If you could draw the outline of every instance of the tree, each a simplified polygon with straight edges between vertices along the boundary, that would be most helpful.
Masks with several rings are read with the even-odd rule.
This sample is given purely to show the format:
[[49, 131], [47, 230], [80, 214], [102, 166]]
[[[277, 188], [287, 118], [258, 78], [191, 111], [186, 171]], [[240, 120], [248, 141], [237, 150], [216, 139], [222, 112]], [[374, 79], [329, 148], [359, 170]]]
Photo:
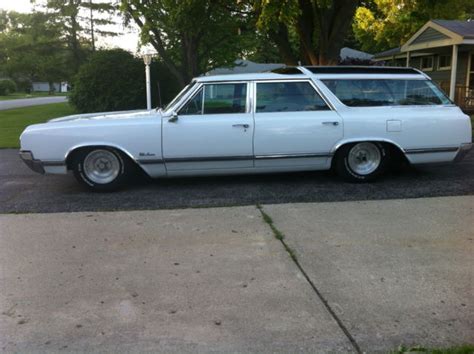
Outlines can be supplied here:
[[116, 6], [109, 2], [102, 2], [90, 0], [31, 0], [42, 9], [51, 14], [58, 25], [61, 26], [61, 31], [69, 49], [72, 58], [71, 75], [75, 74], [90, 52], [96, 50], [96, 38], [97, 34], [104, 36], [112, 36], [118, 33], [102, 29], [101, 27], [115, 23], [109, 16], [117, 11]]
[[[96, 35], [105, 36], [115, 36], [118, 34], [116, 32], [104, 30], [101, 26], [105, 26], [115, 24], [115, 21], [111, 20], [107, 15], [113, 14], [117, 11], [117, 7], [113, 4], [109, 2], [99, 2], [91, 0], [82, 1], [81, 6], [86, 9], [88, 9], [89, 14], [88, 19], [89, 25], [89, 29], [85, 31], [89, 34], [92, 48], [92, 52], [96, 50]], [[99, 16], [98, 18], [97, 13]]]
[[258, 20], [257, 24], [259, 29], [267, 33], [269, 37], [276, 45], [284, 62], [290, 65], [295, 65], [299, 62], [314, 65], [325, 65], [336, 64], [339, 58], [339, 53], [351, 24], [357, 4], [356, 0], [275, 0], [271, 1], [261, 0], [254, 0], [253, 4]]
[[357, 40], [359, 41], [362, 50], [372, 52], [378, 52], [402, 45], [420, 28], [431, 19], [455, 19], [464, 20], [473, 16], [474, 8], [474, 2], [471, 0], [419, 0], [415, 1], [405, 0], [373, 0], [357, 8], [353, 24], [353, 30]]
[[[43, 80], [49, 82], [51, 87], [53, 82], [64, 79], [67, 65], [68, 67], [66, 48], [61, 40], [60, 29], [51, 18], [51, 14], [36, 12], [29, 14], [23, 14], [12, 12], [0, 14], [0, 18], [4, 19], [4, 30], [0, 34], [0, 70], [3, 74], [12, 78], [19, 82], [27, 83], [36, 80]], [[26, 88], [24, 83], [21, 88]]]
[[70, 95], [70, 101], [75, 108], [80, 112], [97, 112], [136, 109], [145, 107], [146, 103], [144, 72], [144, 66], [142, 60], [123, 50], [119, 49], [98, 51], [90, 56], [89, 60], [82, 65], [73, 83], [73, 88]]
[[244, 40], [247, 34], [244, 3], [237, 1], [215, 0], [203, 0], [199, 1], [189, 0], [122, 0], [121, 8], [127, 19], [135, 22], [141, 30], [141, 37], [143, 44], [151, 44], [155, 49], [166, 66], [176, 79], [182, 87], [194, 77], [218, 66], [231, 64], [242, 53]]

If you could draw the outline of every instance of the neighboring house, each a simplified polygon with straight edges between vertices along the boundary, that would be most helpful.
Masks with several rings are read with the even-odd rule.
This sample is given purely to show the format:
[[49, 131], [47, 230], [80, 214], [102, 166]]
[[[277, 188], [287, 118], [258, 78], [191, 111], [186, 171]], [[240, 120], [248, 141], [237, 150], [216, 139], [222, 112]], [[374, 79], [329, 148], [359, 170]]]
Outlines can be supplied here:
[[213, 75], [239, 74], [246, 73], [253, 73], [269, 71], [279, 68], [284, 67], [286, 64], [272, 63], [257, 63], [247, 60], [242, 60], [240, 59], [235, 61], [233, 67], [229, 67], [217, 68], [210, 71], [205, 74], [206, 76]]
[[373, 55], [365, 52], [346, 47], [345, 47], [340, 50], [340, 60], [343, 61], [350, 59], [355, 59], [369, 61], [373, 59]]
[[373, 59], [386, 65], [399, 66], [409, 66], [417, 68], [425, 72], [444, 89], [455, 102], [465, 110], [474, 111], [474, 21], [463, 21], [433, 20], [428, 22], [405, 43], [400, 47], [375, 54]]
[[[32, 91], [37, 92], [49, 92], [50, 90], [50, 84], [47, 82], [33, 82], [32, 85]], [[67, 82], [62, 82], [58, 83], [53, 83], [53, 87], [55, 92], [68, 92], [69, 90], [69, 86]]]

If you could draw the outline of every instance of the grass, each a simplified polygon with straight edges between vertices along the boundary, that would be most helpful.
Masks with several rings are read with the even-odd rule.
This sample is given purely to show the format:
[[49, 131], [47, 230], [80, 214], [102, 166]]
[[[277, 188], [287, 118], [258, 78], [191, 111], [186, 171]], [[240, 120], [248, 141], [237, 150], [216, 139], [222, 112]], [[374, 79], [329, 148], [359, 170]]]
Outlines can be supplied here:
[[19, 137], [21, 133], [28, 125], [45, 122], [50, 119], [69, 115], [74, 113], [73, 108], [67, 102], [63, 103], [58, 103], [4, 110], [0, 111], [0, 148], [19, 148]]
[[421, 347], [420, 346], [409, 348], [403, 346], [399, 347], [397, 351], [391, 352], [396, 354], [413, 353], [417, 353], [440, 354], [470, 354], [474, 353], [474, 345], [468, 344], [463, 345], [446, 348], [440, 349], [433, 349]]
[[52, 95], [51, 95], [47, 92], [35, 92], [29, 93], [17, 92], [6, 96], [0, 96], [0, 101], [8, 100], [21, 99], [29, 98], [42, 97], [67, 96], [68, 93], [56, 93]]
[[263, 208], [259, 205], [257, 205], [257, 208], [260, 212], [262, 216], [264, 222], [268, 224], [273, 233], [275, 238], [282, 242], [282, 244], [289, 255], [293, 261], [297, 262], [297, 259], [295, 251], [288, 246], [284, 240], [285, 237], [283, 233], [276, 228], [272, 219], [268, 214], [264, 212]]

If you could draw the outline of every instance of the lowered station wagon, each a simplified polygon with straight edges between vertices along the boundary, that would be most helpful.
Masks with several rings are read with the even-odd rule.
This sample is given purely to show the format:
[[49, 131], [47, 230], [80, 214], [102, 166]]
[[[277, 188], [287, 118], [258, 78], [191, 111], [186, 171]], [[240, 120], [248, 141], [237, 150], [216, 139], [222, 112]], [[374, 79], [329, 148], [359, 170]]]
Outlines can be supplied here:
[[78, 181], [95, 190], [112, 190], [122, 186], [137, 167], [153, 178], [161, 177], [275, 172], [335, 169], [338, 174], [348, 181], [364, 182], [374, 180], [386, 170], [392, 160], [403, 158], [412, 164], [450, 162], [460, 160], [472, 146], [471, 120], [423, 73], [413, 68], [368, 67], [342, 67], [289, 67], [265, 73], [197, 77], [163, 109], [74, 115], [27, 127], [21, 136], [21, 157], [30, 168], [37, 172], [66, 174], [71, 169]]

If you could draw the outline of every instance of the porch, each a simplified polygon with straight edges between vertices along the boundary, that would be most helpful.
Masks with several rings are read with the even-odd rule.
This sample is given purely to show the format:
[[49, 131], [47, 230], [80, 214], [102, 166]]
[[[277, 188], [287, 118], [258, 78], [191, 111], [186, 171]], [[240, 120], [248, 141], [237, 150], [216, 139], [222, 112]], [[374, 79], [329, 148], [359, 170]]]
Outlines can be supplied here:
[[468, 113], [474, 113], [474, 22], [460, 21], [431, 20], [426, 24], [402, 46], [375, 55], [373, 59], [384, 65], [415, 67], [421, 70], [431, 77], [449, 96], [455, 103]]

